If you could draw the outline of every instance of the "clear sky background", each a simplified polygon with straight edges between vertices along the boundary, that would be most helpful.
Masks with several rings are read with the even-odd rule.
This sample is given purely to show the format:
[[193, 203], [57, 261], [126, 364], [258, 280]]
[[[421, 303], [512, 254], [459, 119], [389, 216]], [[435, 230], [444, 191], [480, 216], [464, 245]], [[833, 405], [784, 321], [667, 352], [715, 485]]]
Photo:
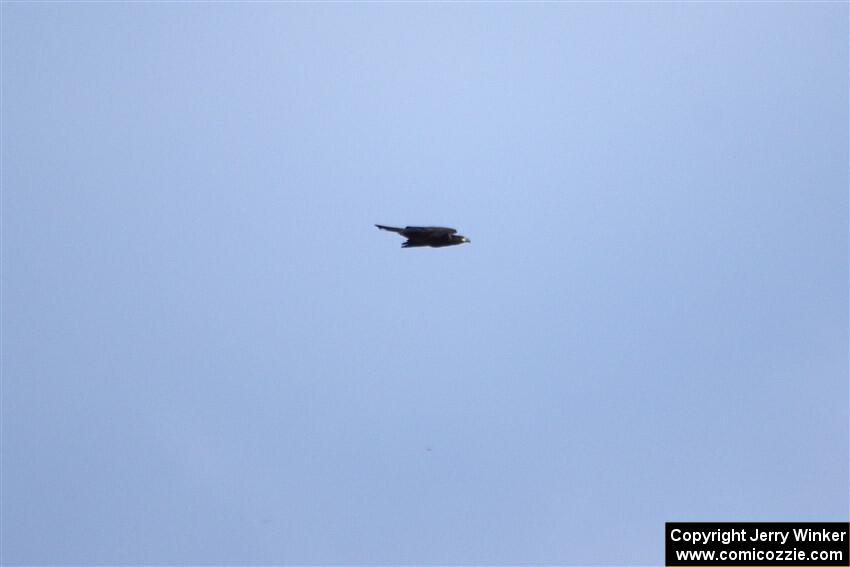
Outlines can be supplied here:
[[[2, 4], [2, 561], [7, 564], [662, 564], [664, 520], [848, 520], [848, 3], [368, 3], [7, 3]], [[473, 243], [446, 249], [400, 249], [401, 237], [376, 230], [372, 223], [456, 226]]]

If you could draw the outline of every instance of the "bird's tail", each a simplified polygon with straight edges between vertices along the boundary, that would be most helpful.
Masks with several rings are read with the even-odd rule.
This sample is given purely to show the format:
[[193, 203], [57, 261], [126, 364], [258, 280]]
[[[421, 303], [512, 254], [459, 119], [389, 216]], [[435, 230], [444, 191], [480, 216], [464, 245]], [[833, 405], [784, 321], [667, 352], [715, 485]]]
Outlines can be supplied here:
[[376, 224], [375, 226], [380, 229], [394, 232], [399, 233], [400, 233], [404, 230], [403, 228], [399, 228], [381, 225]]

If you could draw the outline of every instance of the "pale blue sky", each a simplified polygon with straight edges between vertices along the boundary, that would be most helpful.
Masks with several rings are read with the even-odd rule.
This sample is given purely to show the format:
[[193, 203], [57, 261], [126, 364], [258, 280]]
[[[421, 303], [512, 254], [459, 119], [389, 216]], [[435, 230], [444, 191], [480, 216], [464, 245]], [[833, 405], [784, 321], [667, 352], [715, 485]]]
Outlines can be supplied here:
[[[848, 520], [848, 3], [3, 3], [2, 11], [2, 560], [6, 564], [662, 564], [664, 520]], [[473, 239], [471, 244], [445, 249], [400, 249], [401, 239], [372, 224], [447, 224]]]

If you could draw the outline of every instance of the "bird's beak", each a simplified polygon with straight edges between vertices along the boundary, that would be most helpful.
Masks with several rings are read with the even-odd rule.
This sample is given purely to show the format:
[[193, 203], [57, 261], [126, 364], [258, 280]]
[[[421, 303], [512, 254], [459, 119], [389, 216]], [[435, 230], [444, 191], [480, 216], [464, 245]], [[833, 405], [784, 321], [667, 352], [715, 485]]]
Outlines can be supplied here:
[[472, 241], [469, 238], [465, 237], [464, 236], [463, 240], [465, 243], [469, 243]]

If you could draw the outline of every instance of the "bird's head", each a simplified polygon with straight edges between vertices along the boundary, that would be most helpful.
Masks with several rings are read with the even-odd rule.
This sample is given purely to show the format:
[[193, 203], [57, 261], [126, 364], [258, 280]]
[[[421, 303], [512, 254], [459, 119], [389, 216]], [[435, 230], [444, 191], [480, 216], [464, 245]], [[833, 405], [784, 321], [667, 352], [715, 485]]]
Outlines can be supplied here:
[[453, 242], [457, 244], [468, 243], [472, 241], [466, 237], [462, 235], [453, 235], [452, 238]]

